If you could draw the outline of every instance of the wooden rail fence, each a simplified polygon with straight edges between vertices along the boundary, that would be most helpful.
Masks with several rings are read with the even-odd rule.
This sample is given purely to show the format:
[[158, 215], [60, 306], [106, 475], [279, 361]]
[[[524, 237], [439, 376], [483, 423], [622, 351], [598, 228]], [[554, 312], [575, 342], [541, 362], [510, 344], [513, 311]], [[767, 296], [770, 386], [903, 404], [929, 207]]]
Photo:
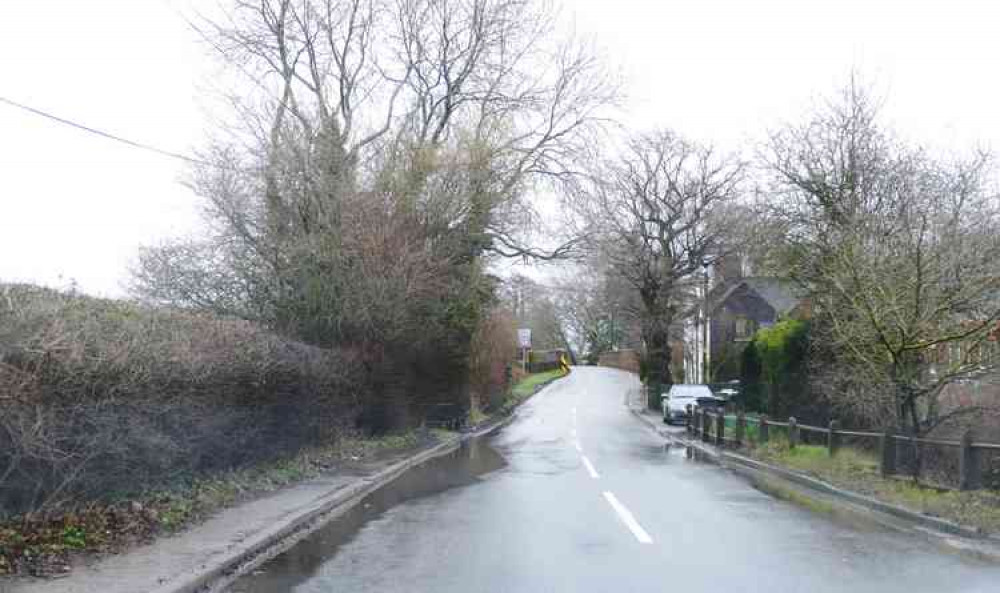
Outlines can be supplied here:
[[[829, 455], [834, 456], [843, 445], [845, 437], [866, 438], [877, 442], [877, 455], [881, 476], [886, 477], [900, 473], [899, 444], [908, 445], [913, 450], [922, 446], [932, 446], [947, 449], [957, 462], [957, 489], [962, 490], [976, 490], [984, 487], [983, 456], [989, 454], [1000, 456], [1000, 443], [974, 442], [971, 431], [966, 431], [959, 441], [951, 440], [916, 438], [900, 434], [891, 428], [881, 432], [846, 430], [840, 427], [837, 421], [831, 421], [826, 428], [799, 424], [793, 416], [783, 423], [764, 416], [749, 417], [742, 413], [727, 416], [724, 412], [715, 413], [705, 409], [693, 409], [689, 404], [687, 418], [687, 431], [692, 436], [721, 447], [741, 448], [766, 444], [771, 438], [772, 429], [779, 428], [785, 432], [789, 448], [800, 446], [803, 432], [822, 435]], [[756, 426], [755, 438], [750, 439], [748, 428], [752, 424]], [[733, 431], [727, 431], [726, 418], [734, 420]]]

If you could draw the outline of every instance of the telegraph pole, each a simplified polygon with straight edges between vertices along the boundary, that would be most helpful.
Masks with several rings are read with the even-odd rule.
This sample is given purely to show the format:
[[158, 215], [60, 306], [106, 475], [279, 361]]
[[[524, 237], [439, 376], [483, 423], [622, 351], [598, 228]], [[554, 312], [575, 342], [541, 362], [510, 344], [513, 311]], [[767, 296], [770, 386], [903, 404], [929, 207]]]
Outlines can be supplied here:
[[709, 278], [708, 271], [709, 263], [706, 259], [703, 263], [703, 295], [701, 311], [702, 331], [702, 360], [703, 364], [702, 377], [702, 383], [707, 384], [710, 382], [710, 363], [709, 330], [708, 305]]

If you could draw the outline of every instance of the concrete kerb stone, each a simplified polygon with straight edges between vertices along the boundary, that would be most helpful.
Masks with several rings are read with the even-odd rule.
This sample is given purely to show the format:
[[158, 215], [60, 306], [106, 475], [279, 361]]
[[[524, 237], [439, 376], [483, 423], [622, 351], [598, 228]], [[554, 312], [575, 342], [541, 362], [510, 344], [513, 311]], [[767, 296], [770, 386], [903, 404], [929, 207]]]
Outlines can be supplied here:
[[[926, 515], [833, 486], [823, 481], [804, 474], [762, 462], [694, 440], [686, 439], [685, 435], [663, 430], [638, 410], [630, 409], [635, 416], [662, 437], [678, 444], [694, 448], [711, 460], [746, 477], [752, 478], [766, 476], [777, 477], [802, 488], [826, 495], [845, 504], [858, 506], [868, 510], [886, 514], [909, 523], [914, 529], [942, 538], [954, 536], [987, 543], [992, 546], [1000, 544], [1000, 536], [983, 533], [979, 528], [959, 524], [943, 519]], [[984, 553], [996, 560], [1000, 560], [1000, 548]]]
[[199, 593], [209, 591], [218, 591], [279, 553], [287, 549], [323, 525], [352, 509], [366, 496], [389, 483], [407, 471], [432, 459], [446, 455], [458, 449], [465, 441], [485, 435], [504, 427], [514, 420], [517, 409], [546, 387], [555, 382], [559, 377], [542, 385], [520, 403], [506, 416], [480, 426], [474, 430], [451, 439], [396, 463], [375, 474], [332, 492], [287, 519], [277, 523], [270, 528], [243, 542], [234, 550], [191, 573], [180, 576], [155, 589], [150, 593]]

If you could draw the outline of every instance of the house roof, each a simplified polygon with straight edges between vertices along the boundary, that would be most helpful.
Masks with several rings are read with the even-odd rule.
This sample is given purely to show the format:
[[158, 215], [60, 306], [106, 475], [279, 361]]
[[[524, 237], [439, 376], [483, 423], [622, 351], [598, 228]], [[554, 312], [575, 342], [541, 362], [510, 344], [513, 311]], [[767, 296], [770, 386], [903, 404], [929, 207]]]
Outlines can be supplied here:
[[758, 295], [773, 308], [778, 315], [786, 314], [800, 304], [804, 296], [801, 288], [790, 279], [774, 277], [750, 277], [741, 279], [727, 281], [715, 286], [709, 293], [709, 311], [713, 313], [728, 299], [731, 294], [741, 286], [745, 286]]
[[772, 306], [779, 315], [785, 314], [789, 312], [801, 303], [805, 295], [803, 290], [800, 286], [790, 279], [771, 277], [756, 277], [743, 280], [746, 284]]

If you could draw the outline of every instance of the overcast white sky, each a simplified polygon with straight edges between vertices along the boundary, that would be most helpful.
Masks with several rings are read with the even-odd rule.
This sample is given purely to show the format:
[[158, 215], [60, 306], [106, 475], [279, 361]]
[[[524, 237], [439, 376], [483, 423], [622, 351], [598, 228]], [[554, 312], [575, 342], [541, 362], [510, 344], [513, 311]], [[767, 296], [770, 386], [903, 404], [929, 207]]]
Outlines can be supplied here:
[[[803, 114], [817, 98], [836, 90], [855, 67], [886, 97], [885, 114], [900, 132], [926, 145], [960, 149], [973, 144], [1000, 147], [1000, 79], [996, 75], [1000, 61], [1000, 2], [945, 0], [565, 0], [565, 12], [574, 18], [578, 32], [592, 38], [624, 72], [629, 99], [623, 114], [627, 124], [641, 128], [669, 126], [693, 138], [734, 148], [759, 138], [762, 131]], [[39, 118], [0, 104], [0, 279], [63, 286], [74, 280], [89, 293], [117, 296], [137, 247], [192, 230], [197, 224], [197, 199], [178, 182], [184, 172], [184, 163], [119, 145]], [[202, 139], [206, 120], [200, 101], [210, 67], [208, 55], [173, 8], [183, 4], [169, 0], [3, 0], [0, 6], [0, 95], [116, 134], [178, 152], [190, 152]]]

